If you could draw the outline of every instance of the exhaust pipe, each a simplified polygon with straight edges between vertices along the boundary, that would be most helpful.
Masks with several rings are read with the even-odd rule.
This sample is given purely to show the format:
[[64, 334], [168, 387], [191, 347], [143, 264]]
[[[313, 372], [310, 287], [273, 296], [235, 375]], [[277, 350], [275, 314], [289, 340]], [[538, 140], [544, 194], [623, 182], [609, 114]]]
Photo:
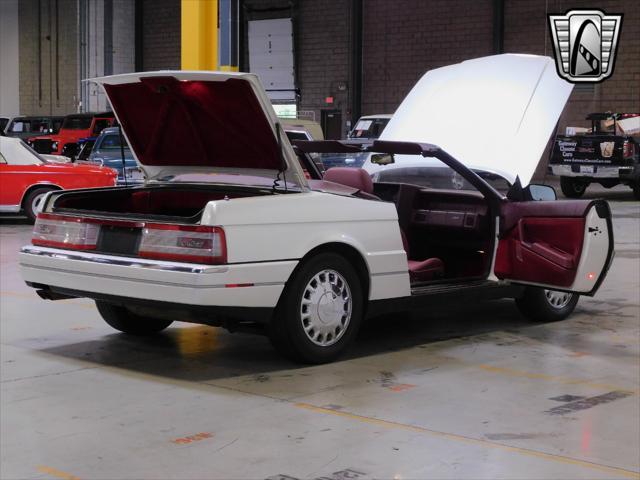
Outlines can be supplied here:
[[53, 300], [51, 301], [70, 299], [75, 297], [55, 292], [49, 289], [41, 289], [36, 291], [37, 295], [41, 298], [47, 300]]

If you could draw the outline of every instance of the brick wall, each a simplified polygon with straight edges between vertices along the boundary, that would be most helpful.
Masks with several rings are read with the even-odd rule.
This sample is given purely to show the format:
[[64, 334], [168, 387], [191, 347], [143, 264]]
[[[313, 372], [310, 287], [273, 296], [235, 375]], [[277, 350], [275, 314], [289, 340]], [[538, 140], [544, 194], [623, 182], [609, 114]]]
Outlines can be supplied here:
[[[20, 114], [25, 115], [50, 114], [65, 114], [76, 111], [78, 95], [77, 35], [76, 0], [58, 0], [58, 27], [56, 31], [55, 10], [55, 2], [51, 0], [21, 0], [19, 4], [20, 72]], [[58, 58], [56, 62], [55, 44], [56, 36], [58, 40]], [[40, 3], [40, 32], [38, 32], [38, 7]], [[38, 57], [38, 46], [40, 46], [40, 54]]]
[[167, 69], [180, 69], [181, 5], [180, 0], [143, 0], [143, 70], [148, 71]]
[[[245, 21], [290, 17], [293, 18], [296, 78], [301, 94], [299, 105], [299, 110], [314, 112], [316, 122], [320, 122], [320, 113], [322, 109], [339, 109], [342, 114], [344, 134], [346, 131], [345, 124], [349, 117], [350, 96], [349, 80], [350, 52], [350, 0], [300, 0], [292, 10], [291, 3], [285, 0], [245, 0]], [[245, 33], [244, 51], [240, 66], [245, 68], [248, 64], [248, 40]], [[334, 96], [334, 103], [330, 105], [325, 104], [326, 96]], [[343, 85], [347, 85], [347, 89], [338, 89]]]
[[113, 74], [133, 72], [135, 68], [135, 5], [133, 1], [129, 0], [113, 0]]
[[[635, 0], [600, 0], [596, 6], [608, 13], [624, 13], [624, 17], [613, 76], [601, 83], [593, 85], [592, 91], [584, 91], [580, 87], [574, 89], [560, 122], [560, 132], [568, 125], [579, 126], [590, 126], [584, 119], [587, 113], [604, 111], [623, 112], [640, 111], [640, 8]], [[553, 48], [546, 22], [546, 14], [561, 13], [574, 8], [593, 8], [594, 2], [580, 1], [549, 0], [547, 12], [544, 3], [537, 0], [519, 0], [515, 2], [506, 1], [505, 19], [505, 50], [509, 52], [528, 53], [553, 56]]]
[[363, 71], [362, 114], [392, 113], [420, 77], [428, 70], [471, 58], [492, 54], [492, 0], [467, 1], [463, 0], [398, 0], [391, 2], [384, 0], [365, 0], [363, 23]]

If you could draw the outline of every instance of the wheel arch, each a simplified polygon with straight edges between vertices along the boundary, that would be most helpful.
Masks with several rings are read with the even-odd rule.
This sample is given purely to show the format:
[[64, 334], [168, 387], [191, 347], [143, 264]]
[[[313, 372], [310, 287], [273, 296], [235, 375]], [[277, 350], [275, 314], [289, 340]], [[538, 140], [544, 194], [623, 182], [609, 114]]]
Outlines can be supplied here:
[[365, 310], [368, 303], [371, 285], [371, 276], [369, 268], [363, 254], [354, 246], [344, 242], [333, 241], [320, 244], [310, 250], [299, 260], [298, 264], [291, 273], [280, 296], [282, 299], [289, 284], [290, 280], [299, 269], [310, 259], [322, 253], [336, 253], [347, 259], [354, 267], [361, 283]]
[[20, 203], [21, 208], [24, 209], [26, 200], [30, 194], [30, 193], [39, 188], [49, 188], [56, 191], [60, 190], [64, 190], [63, 187], [53, 183], [37, 183], [28, 187], [23, 193]]

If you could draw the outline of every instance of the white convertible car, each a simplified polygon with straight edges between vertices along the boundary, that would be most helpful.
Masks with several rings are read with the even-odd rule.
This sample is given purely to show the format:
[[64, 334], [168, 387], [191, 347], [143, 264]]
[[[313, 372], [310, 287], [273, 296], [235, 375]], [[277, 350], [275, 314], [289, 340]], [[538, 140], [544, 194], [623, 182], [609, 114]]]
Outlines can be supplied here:
[[[158, 332], [177, 320], [220, 326], [233, 330], [262, 329], [281, 353], [304, 362], [330, 362], [346, 349], [366, 316], [423, 307], [431, 302], [461, 302], [467, 299], [514, 297], [523, 314], [537, 320], [558, 320], [571, 313], [580, 295], [593, 295], [603, 280], [614, 254], [610, 208], [605, 201], [556, 201], [551, 187], [528, 185], [572, 88], [558, 77], [551, 58], [501, 54], [427, 72], [399, 108], [380, 141], [364, 146], [332, 141], [289, 143], [256, 76], [242, 73], [172, 71], [120, 75], [96, 79], [106, 93], [147, 180], [146, 185], [52, 193], [43, 201], [30, 244], [22, 249], [20, 260], [23, 277], [44, 299], [92, 298], [106, 323], [123, 332], [140, 335]], [[302, 165], [310, 152], [372, 152], [368, 167], [382, 180], [375, 183], [364, 169], [335, 168], [327, 171], [324, 179], [306, 180]], [[511, 186], [503, 192], [493, 184], [499, 176]], [[425, 169], [412, 169], [416, 162], [424, 162]]]

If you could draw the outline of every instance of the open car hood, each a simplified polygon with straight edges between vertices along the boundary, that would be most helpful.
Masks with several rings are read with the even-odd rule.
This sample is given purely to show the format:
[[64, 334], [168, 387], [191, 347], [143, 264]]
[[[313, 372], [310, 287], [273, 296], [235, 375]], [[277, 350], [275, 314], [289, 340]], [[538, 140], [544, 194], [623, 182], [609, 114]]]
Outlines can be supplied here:
[[[393, 141], [426, 142], [439, 146], [469, 168], [498, 174], [513, 184], [517, 176], [524, 186], [530, 182], [572, 90], [572, 85], [558, 76], [552, 58], [529, 55], [505, 54], [471, 60], [427, 72], [413, 88], [399, 107], [381, 135], [380, 140]], [[385, 168], [366, 161], [365, 168], [372, 173]], [[402, 156], [396, 156], [396, 165], [402, 165]]]
[[134, 156], [149, 179], [161, 176], [201, 172], [241, 173], [275, 178], [279, 170], [287, 180], [307, 190], [307, 184], [294, 152], [257, 77], [252, 74], [228, 72], [182, 71], [160, 71], [156, 72], [126, 74], [92, 79], [103, 87]]

